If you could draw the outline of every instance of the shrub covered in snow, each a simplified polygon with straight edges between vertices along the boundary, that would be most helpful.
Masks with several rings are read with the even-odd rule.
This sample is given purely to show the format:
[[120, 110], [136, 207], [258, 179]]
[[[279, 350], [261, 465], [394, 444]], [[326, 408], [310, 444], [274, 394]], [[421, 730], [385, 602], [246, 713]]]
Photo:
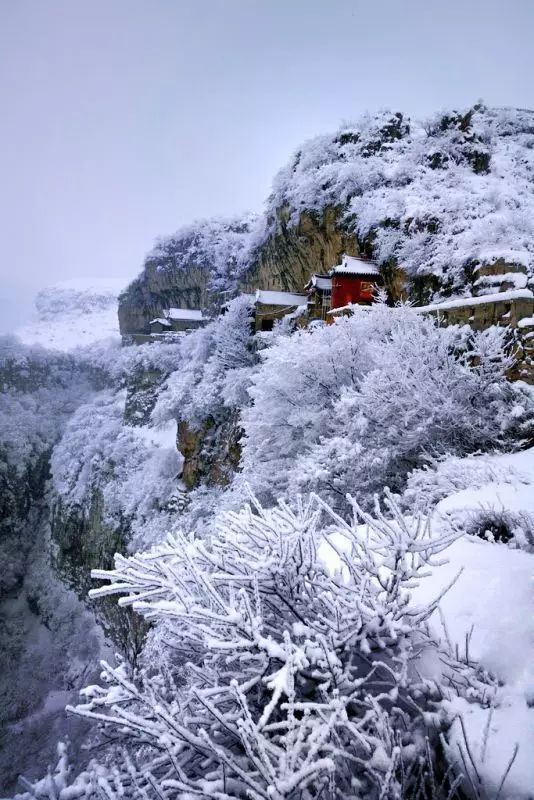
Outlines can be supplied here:
[[40, 347], [27, 347], [14, 337], [0, 337], [0, 476], [0, 556], [3, 566], [0, 582], [0, 593], [12, 591], [24, 574], [24, 559], [34, 539], [34, 505], [40, 503], [48, 475], [48, 460], [52, 448], [60, 436], [68, 418], [83, 401], [94, 392], [92, 371], [69, 355], [48, 351]]
[[506, 351], [506, 333], [498, 328], [474, 334], [463, 329], [438, 327], [433, 320], [419, 315], [408, 307], [390, 308], [378, 304], [328, 327], [300, 333], [280, 341], [264, 353], [262, 367], [255, 372], [250, 392], [254, 403], [243, 412], [243, 480], [249, 482], [265, 499], [281, 493], [317, 489], [343, 509], [348, 491], [365, 501], [386, 484], [396, 491], [402, 488], [409, 472], [429, 458], [451, 453], [460, 455], [503, 446], [522, 419], [532, 418], [532, 395], [525, 395], [523, 406], [516, 402], [517, 391], [503, 376], [510, 362]]
[[401, 498], [401, 507], [419, 513], [427, 513], [435, 507], [439, 501], [454, 493], [470, 488], [478, 489], [491, 483], [524, 484], [529, 484], [529, 477], [506, 461], [502, 462], [485, 454], [469, 457], [448, 456], [439, 461], [431, 461], [408, 475], [406, 486]]
[[[451, 721], [441, 709], [442, 699], [465, 695], [486, 704], [494, 689], [474, 667], [449, 659], [445, 673], [458, 676], [456, 687], [421, 676], [417, 667], [423, 652], [437, 650], [426, 630], [426, 621], [436, 608], [438, 599], [412, 607], [409, 592], [452, 539], [431, 536], [428, 526], [407, 524], [391, 505], [394, 523], [379, 514], [375, 521], [355, 509], [367, 528], [345, 523], [315, 497], [290, 509], [283, 503], [267, 512], [257, 504], [226, 517], [210, 544], [177, 533], [154, 550], [128, 559], [118, 556], [112, 573], [96, 571], [94, 576], [110, 582], [93, 595], [122, 594], [121, 602], [156, 623], [165, 633], [155, 650], [167, 650], [167, 667], [159, 674], [152, 662], [136, 679], [122, 667], [104, 666], [104, 686], [90, 686], [76, 713], [100, 723], [129, 747], [111, 769], [94, 773], [94, 793], [110, 785], [112, 796], [188, 796], [276, 798], [329, 796], [342, 798], [356, 791], [361, 798], [406, 798], [426, 789], [440, 797], [429, 744]], [[68, 791], [69, 798], [88, 790], [85, 773]]]
[[227, 409], [239, 409], [248, 403], [247, 391], [258, 356], [252, 330], [252, 299], [244, 294], [230, 302], [227, 311], [204, 328], [188, 334], [180, 344], [180, 367], [172, 373], [158, 399], [153, 416], [155, 423], [161, 423], [171, 419], [186, 421], [194, 427], [205, 421], [207, 417], [219, 418]]
[[[176, 448], [176, 426], [171, 424], [159, 431], [145, 426], [134, 426], [124, 423], [125, 391], [107, 391], [96, 395], [92, 402], [81, 406], [70, 418], [62, 438], [54, 450], [51, 461], [53, 487], [64, 505], [79, 509], [83, 516], [89, 512], [94, 494], [98, 492], [103, 502], [104, 521], [115, 527], [127, 524], [134, 539], [142, 525], [147, 526], [153, 515], [163, 511], [176, 486], [181, 469], [182, 460]], [[145, 526], [144, 537], [149, 534]]]

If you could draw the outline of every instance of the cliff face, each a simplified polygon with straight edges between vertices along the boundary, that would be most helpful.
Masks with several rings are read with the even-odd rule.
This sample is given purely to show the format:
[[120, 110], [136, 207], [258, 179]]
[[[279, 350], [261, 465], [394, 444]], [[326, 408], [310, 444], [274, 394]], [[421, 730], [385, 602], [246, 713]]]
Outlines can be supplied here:
[[[160, 315], [164, 308], [205, 308], [216, 302], [219, 291], [231, 293], [236, 287], [245, 292], [255, 292], [257, 288], [273, 288], [301, 292], [312, 271], [328, 270], [344, 252], [356, 256], [359, 252], [356, 236], [344, 231], [340, 223], [340, 210], [330, 206], [320, 213], [302, 213], [296, 226], [289, 224], [291, 209], [284, 207], [277, 211], [277, 228], [248, 258], [244, 268], [232, 269], [227, 281], [214, 285], [209, 253], [203, 263], [198, 253], [192, 258], [182, 259], [179, 270], [170, 268], [170, 258], [165, 265], [157, 255], [148, 257], [143, 272], [119, 298], [119, 320], [121, 333], [148, 333], [150, 320]], [[220, 294], [219, 299], [223, 300], [226, 294]]]
[[[359, 240], [355, 233], [348, 230], [343, 221], [342, 208], [329, 205], [320, 212], [301, 212], [297, 224], [290, 223], [292, 209], [285, 205], [276, 211], [276, 226], [251, 255], [249, 264], [239, 277], [237, 290], [252, 294], [259, 288], [301, 292], [313, 272], [326, 272], [339, 261], [343, 253], [350, 255], [373, 255], [369, 242]], [[180, 270], [162, 269], [156, 260], [148, 259], [143, 272], [119, 298], [119, 314], [120, 330], [123, 335], [149, 333], [150, 320], [160, 315], [165, 308], [205, 308], [222, 301], [236, 289], [232, 287], [219, 294], [212, 286], [212, 277], [209, 265], [191, 261], [182, 264]], [[406, 273], [392, 260], [383, 264], [381, 269], [386, 287], [392, 300], [397, 300], [409, 294], [423, 302], [427, 301], [438, 284], [431, 276], [421, 277], [410, 282]]]
[[132, 282], [125, 292], [120, 296], [118, 314], [121, 334], [150, 332], [149, 324], [152, 319], [161, 315], [163, 309], [172, 307], [179, 308], [204, 308], [209, 304], [208, 289], [210, 271], [208, 266], [192, 262], [176, 273], [166, 270], [158, 269], [158, 263], [147, 261], [142, 275]]
[[239, 278], [250, 262], [250, 254], [255, 240], [261, 236], [263, 220], [250, 215], [242, 218], [205, 220], [180, 229], [177, 233], [159, 241], [146, 259], [143, 270], [119, 298], [119, 321], [121, 334], [148, 333], [150, 320], [158, 316], [167, 308], [209, 308], [212, 304], [228, 297], [224, 293], [237, 290]]
[[0, 534], [0, 620], [0, 795], [12, 797], [16, 790], [17, 776], [21, 773], [36, 779], [55, 758], [57, 741], [69, 736], [73, 755], [83, 761], [80, 746], [87, 728], [86, 724], [66, 719], [61, 704], [76, 701], [79, 690], [93, 672], [102, 656], [103, 638], [91, 613], [71, 593], [54, 569], [49, 525], [50, 507], [50, 457], [69, 416], [93, 391], [85, 366], [77, 365], [72, 356], [22, 346], [16, 339], [0, 338]]
[[241, 280], [241, 289], [246, 292], [252, 292], [259, 288], [274, 289], [301, 292], [308, 281], [312, 272], [325, 272], [338, 262], [342, 254], [359, 255], [360, 249], [355, 234], [344, 229], [341, 223], [341, 210], [333, 206], [328, 206], [320, 212], [302, 212], [296, 225], [290, 224], [291, 210], [290, 206], [284, 206], [276, 210], [277, 225], [275, 230], [257, 250], [251, 265]]
[[301, 291], [313, 271], [325, 271], [337, 262], [342, 252], [371, 256], [378, 262], [392, 300], [404, 296], [425, 303], [472, 293], [479, 268], [502, 262], [524, 271], [528, 285], [534, 281], [534, 202], [532, 190], [534, 175], [534, 112], [510, 109], [489, 109], [478, 105], [464, 112], [441, 113], [423, 123], [409, 121], [400, 113], [383, 112], [343, 126], [338, 132], [306, 142], [275, 178], [263, 217], [231, 222], [207, 220], [162, 241], [147, 260], [143, 274], [121, 295], [119, 313], [122, 333], [147, 333], [149, 320], [171, 305], [195, 307], [221, 302], [238, 289], [251, 292], [258, 288]]
[[239, 443], [242, 431], [239, 426], [237, 413], [229, 413], [226, 419], [216, 422], [212, 417], [208, 418], [198, 430], [194, 430], [184, 422], [178, 424], [178, 447], [184, 458], [183, 468], [181, 478], [186, 488], [190, 490], [202, 484], [209, 486], [225, 486], [230, 483], [234, 473], [239, 467], [241, 451]]

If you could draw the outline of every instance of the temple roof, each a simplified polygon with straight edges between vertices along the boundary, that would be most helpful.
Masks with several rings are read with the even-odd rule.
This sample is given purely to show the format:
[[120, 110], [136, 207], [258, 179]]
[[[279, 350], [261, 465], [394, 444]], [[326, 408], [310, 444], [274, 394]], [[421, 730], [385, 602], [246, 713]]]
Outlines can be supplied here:
[[268, 290], [263, 290], [257, 289], [255, 301], [258, 303], [265, 305], [284, 306], [290, 307], [303, 305], [307, 303], [307, 296], [303, 294], [292, 293], [288, 292]]
[[164, 312], [166, 317], [169, 319], [177, 320], [196, 321], [202, 321], [205, 319], [201, 310], [196, 309], [171, 308]]
[[331, 271], [331, 275], [346, 274], [357, 276], [369, 276], [374, 275], [379, 276], [380, 272], [375, 262], [366, 259], [350, 256], [346, 254], [342, 254], [341, 264], [334, 266]]

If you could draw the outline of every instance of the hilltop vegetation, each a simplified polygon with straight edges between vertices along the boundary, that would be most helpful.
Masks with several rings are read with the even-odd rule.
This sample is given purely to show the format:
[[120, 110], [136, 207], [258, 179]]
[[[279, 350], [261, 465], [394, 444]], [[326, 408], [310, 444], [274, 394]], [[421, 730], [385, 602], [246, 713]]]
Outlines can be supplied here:
[[160, 240], [146, 260], [144, 270], [121, 298], [121, 327], [124, 332], [144, 329], [150, 317], [170, 305], [205, 306], [221, 292], [234, 292], [237, 286], [301, 290], [307, 274], [329, 268], [345, 248], [377, 259], [392, 295], [398, 296], [405, 284], [410, 297], [427, 300], [470, 293], [478, 266], [501, 262], [522, 267], [526, 273], [516, 277], [518, 289], [532, 280], [534, 264], [534, 112], [510, 109], [493, 109], [478, 105], [465, 111], [442, 112], [423, 122], [408, 119], [401, 113], [382, 112], [342, 126], [336, 133], [317, 137], [302, 145], [276, 177], [263, 215], [239, 220], [202, 220]]

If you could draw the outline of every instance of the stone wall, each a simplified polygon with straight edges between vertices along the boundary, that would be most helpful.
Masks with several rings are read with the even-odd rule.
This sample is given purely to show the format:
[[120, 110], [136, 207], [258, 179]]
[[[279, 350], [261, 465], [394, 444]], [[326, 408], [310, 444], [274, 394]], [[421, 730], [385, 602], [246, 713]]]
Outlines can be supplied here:
[[484, 330], [492, 326], [510, 327], [514, 343], [516, 360], [510, 375], [511, 379], [522, 380], [534, 385], [534, 296], [527, 290], [512, 290], [501, 294], [473, 297], [432, 306], [418, 308], [421, 313], [430, 313], [438, 317], [442, 324], [468, 325], [475, 331]]

